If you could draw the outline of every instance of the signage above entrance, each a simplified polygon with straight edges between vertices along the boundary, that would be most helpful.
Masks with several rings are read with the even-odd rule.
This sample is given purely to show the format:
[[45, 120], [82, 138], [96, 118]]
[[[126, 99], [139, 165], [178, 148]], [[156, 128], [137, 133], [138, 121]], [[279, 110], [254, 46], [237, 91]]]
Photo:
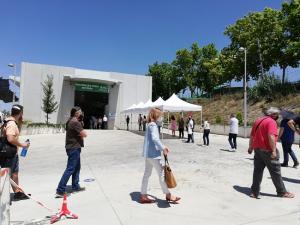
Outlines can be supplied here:
[[95, 83], [75, 83], [75, 90], [78, 91], [95, 92], [105, 93], [109, 93], [109, 86], [107, 84]]

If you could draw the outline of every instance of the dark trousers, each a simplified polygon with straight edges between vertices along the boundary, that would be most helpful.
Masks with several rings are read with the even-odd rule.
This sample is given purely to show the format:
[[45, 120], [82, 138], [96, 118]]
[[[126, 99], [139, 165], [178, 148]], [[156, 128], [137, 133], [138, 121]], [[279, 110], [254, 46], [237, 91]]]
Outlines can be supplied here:
[[[189, 143], [192, 139], [193, 140], [192, 135], [194, 134], [188, 134], [188, 140], [185, 142]], [[194, 141], [192, 141], [192, 142], [193, 142]]]
[[236, 143], [237, 134], [229, 133], [229, 137], [228, 140], [232, 149], [237, 149], [237, 141]]
[[298, 161], [294, 152], [292, 149], [292, 146], [293, 142], [283, 141], [282, 142], [282, 146], [284, 155], [284, 159], [283, 163], [284, 165], [288, 165], [289, 158], [289, 154], [290, 155], [294, 163], [294, 164], [298, 164]]
[[67, 168], [66, 168], [62, 177], [57, 188], [57, 192], [62, 193], [64, 193], [66, 190], [66, 186], [70, 177], [72, 176], [72, 189], [75, 190], [80, 188], [79, 183], [79, 177], [81, 165], [80, 158], [81, 149], [79, 148], [75, 148], [77, 149], [68, 149], [66, 150], [68, 157]]
[[184, 128], [180, 128], [179, 131], [179, 138], [184, 138]]
[[279, 160], [279, 153], [277, 149], [277, 159], [272, 160], [271, 157], [271, 152], [268, 152], [261, 149], [255, 149], [254, 164], [253, 178], [253, 182], [251, 188], [252, 193], [256, 194], [254, 195], [259, 195], [260, 190], [260, 186], [263, 176], [264, 168], [267, 167], [271, 176], [273, 184], [275, 185], [276, 189], [278, 195], [281, 195], [287, 192], [281, 176], [281, 166]]
[[127, 123], [127, 130], [129, 130], [129, 123]]
[[207, 145], [208, 147], [209, 143], [209, 139], [210, 129], [205, 129], [203, 135], [203, 141], [204, 145]]

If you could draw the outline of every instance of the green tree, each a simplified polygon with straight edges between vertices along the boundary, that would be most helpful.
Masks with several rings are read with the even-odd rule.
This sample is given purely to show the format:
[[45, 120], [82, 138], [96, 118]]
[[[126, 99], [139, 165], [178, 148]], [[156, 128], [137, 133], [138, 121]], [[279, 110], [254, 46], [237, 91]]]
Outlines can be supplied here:
[[244, 55], [237, 50], [241, 47], [245, 47], [247, 50], [247, 73], [248, 79], [252, 78], [257, 79], [272, 67], [278, 63], [278, 48], [282, 39], [283, 29], [280, 17], [281, 12], [270, 8], [265, 8], [263, 12], [253, 12], [242, 18], [232, 25], [227, 27], [224, 33], [231, 39], [231, 45], [224, 51], [228, 53], [229, 52], [237, 57], [233, 62], [237, 67], [233, 70], [238, 70], [236, 76], [239, 81], [243, 76], [243, 69], [236, 64], [243, 65]]
[[185, 49], [178, 50], [176, 54], [176, 58], [173, 63], [175, 65], [175, 69], [179, 75], [177, 76], [183, 79], [182, 87], [184, 83], [191, 93], [191, 97], [193, 97], [196, 91], [199, 90], [211, 93], [213, 89], [223, 81], [221, 78], [222, 72], [222, 64], [217, 60], [218, 56], [218, 50], [216, 49], [214, 44], [210, 44], [201, 48], [199, 47], [197, 43], [193, 43], [190, 49], [191, 50]]
[[223, 68], [221, 63], [218, 59], [218, 51], [213, 43], [203, 47], [202, 50], [202, 55], [198, 72], [200, 79], [199, 87], [204, 91], [208, 93], [211, 93], [214, 89], [217, 86], [223, 83], [224, 80], [221, 78], [223, 73]]
[[[243, 75], [242, 68], [237, 65], [242, 63], [243, 56], [238, 51], [239, 47], [246, 47], [247, 51], [247, 73], [248, 79], [252, 78], [257, 79], [272, 67], [272, 66], [279, 65], [282, 70], [282, 84], [285, 80], [285, 73], [288, 66], [294, 67], [298, 66], [299, 59], [296, 53], [300, 49], [296, 47], [295, 48], [297, 41], [291, 43], [292, 31], [294, 29], [289, 29], [288, 23], [291, 25], [298, 20], [296, 15], [296, 19], [291, 19], [290, 14], [298, 14], [297, 7], [293, 6], [294, 13], [290, 13], [289, 8], [290, 4], [286, 3], [282, 5], [286, 7], [286, 12], [272, 9], [270, 8], [266, 8], [261, 12], [256, 12], [250, 13], [232, 25], [227, 27], [224, 33], [231, 39], [231, 43], [224, 52], [232, 54], [236, 56], [236, 59], [232, 61], [233, 65], [227, 65], [230, 69], [237, 73], [235, 76], [239, 81]], [[295, 34], [296, 39], [300, 39]]]
[[182, 84], [189, 89], [191, 93], [191, 97], [193, 96], [197, 87], [195, 70], [194, 72], [193, 67], [195, 66], [193, 65], [195, 61], [191, 53], [188, 49], [181, 49], [176, 52], [176, 57], [172, 64], [174, 65], [177, 76], [178, 77], [180, 77]]
[[278, 52], [279, 56], [278, 63], [282, 70], [283, 71], [282, 76], [282, 83], [286, 82], [285, 81], [285, 73], [288, 66], [295, 68], [299, 66], [300, 56], [300, 0], [291, 0], [289, 4], [286, 2], [282, 4], [282, 8], [280, 17], [282, 22], [283, 29], [283, 33], [279, 47]]
[[53, 92], [53, 76], [47, 75], [47, 79], [42, 83], [43, 91], [44, 95], [42, 100], [43, 102], [42, 110], [46, 115], [46, 124], [50, 123], [49, 122], [49, 115], [56, 111], [58, 107], [58, 103], [55, 100], [55, 96]]

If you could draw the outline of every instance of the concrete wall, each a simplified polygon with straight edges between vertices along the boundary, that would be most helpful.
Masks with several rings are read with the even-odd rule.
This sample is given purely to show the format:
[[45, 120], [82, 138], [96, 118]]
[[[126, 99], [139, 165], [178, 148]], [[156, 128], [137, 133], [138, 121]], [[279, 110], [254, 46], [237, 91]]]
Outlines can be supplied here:
[[109, 106], [105, 109], [109, 120], [109, 127], [110, 129], [114, 128], [115, 124], [119, 124], [122, 118], [119, 115], [121, 111], [128, 107], [141, 101], [145, 102], [152, 98], [152, 78], [144, 76], [111, 72], [105, 72], [99, 71], [78, 69], [74, 68], [39, 64], [27, 63], [23, 62], [21, 66], [20, 102], [24, 107], [24, 118], [33, 122], [45, 122], [45, 114], [42, 110], [42, 100], [43, 96], [42, 83], [47, 79], [47, 75], [53, 75], [53, 86], [55, 99], [59, 104], [58, 110], [50, 115], [50, 123], [64, 123], [69, 116], [70, 110], [74, 105], [74, 96], [75, 92], [73, 84], [76, 82], [75, 77], [81, 81], [92, 82], [106, 83], [110, 85], [109, 102]]
[[[229, 133], [229, 126], [227, 125], [210, 125], [212, 135], [213, 134], [228, 135]], [[239, 127], [239, 131], [238, 136], [240, 137], [244, 137], [244, 129], [243, 127]], [[251, 129], [252, 129], [251, 127], [247, 127], [246, 129], [246, 133], [248, 138], [250, 137]], [[300, 139], [299, 135], [295, 134], [295, 139], [294, 143], [297, 144], [299, 144]], [[196, 132], [203, 132], [203, 130], [202, 128], [201, 130], [199, 125], [196, 125]], [[279, 130], [278, 131], [279, 133]]]
[[[65, 89], [67, 90], [62, 91], [64, 83], [64, 75], [74, 73], [74, 69], [67, 67], [62, 67], [45, 65], [28, 63], [21, 63], [21, 74], [20, 97], [20, 102], [24, 107], [24, 118], [33, 122], [45, 122], [45, 114], [42, 110], [42, 100], [43, 96], [42, 83], [47, 79], [47, 75], [53, 76], [53, 88], [55, 97], [55, 101], [59, 102], [59, 107], [57, 111], [50, 115], [50, 123], [59, 123], [63, 121], [62, 115], [69, 114], [66, 110], [65, 103], [69, 101], [73, 101], [74, 97], [66, 101], [65, 91], [69, 96], [69, 90]], [[70, 109], [67, 110], [70, 111]]]

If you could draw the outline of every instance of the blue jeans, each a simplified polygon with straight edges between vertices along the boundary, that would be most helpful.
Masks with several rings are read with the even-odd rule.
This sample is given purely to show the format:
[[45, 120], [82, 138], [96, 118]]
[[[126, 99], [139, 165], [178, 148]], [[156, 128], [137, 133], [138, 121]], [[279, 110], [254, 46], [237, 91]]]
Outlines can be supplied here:
[[284, 159], [283, 163], [284, 165], [288, 165], [289, 158], [289, 154], [294, 162], [294, 164], [298, 164], [298, 161], [295, 154], [294, 153], [292, 149], [292, 146], [293, 142], [283, 141], [282, 142], [282, 146], [284, 155]]
[[62, 177], [59, 183], [57, 188], [57, 192], [62, 193], [64, 193], [66, 190], [66, 186], [70, 177], [72, 176], [72, 189], [75, 190], [80, 188], [79, 183], [79, 175], [81, 166], [80, 159], [81, 148], [77, 148], [75, 149], [68, 149], [66, 150], [68, 157], [67, 168], [66, 168]]

